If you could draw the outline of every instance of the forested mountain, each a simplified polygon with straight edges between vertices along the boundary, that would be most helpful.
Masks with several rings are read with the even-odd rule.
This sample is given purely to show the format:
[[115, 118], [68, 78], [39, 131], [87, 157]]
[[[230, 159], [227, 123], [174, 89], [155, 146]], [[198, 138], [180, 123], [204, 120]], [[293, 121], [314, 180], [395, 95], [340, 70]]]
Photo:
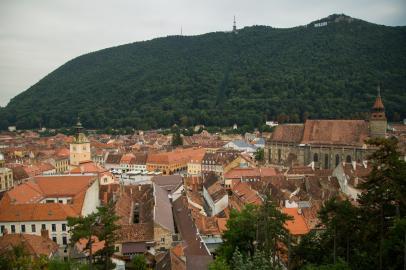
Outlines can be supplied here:
[[[78, 114], [87, 128], [116, 127], [133, 127], [142, 129], [172, 126], [176, 123], [186, 126], [197, 124], [212, 126], [229, 126], [235, 123], [241, 125], [258, 126], [266, 120], [275, 119], [288, 122], [297, 122], [307, 118], [356, 118], [365, 117], [365, 112], [369, 112], [375, 98], [377, 84], [381, 85], [381, 91], [389, 120], [396, 120], [406, 117], [406, 27], [391, 27], [374, 24], [342, 15], [333, 15], [306, 25], [283, 29], [261, 26], [246, 27], [235, 32], [217, 32], [194, 36], [171, 36], [109, 48], [77, 57], [55, 70], [24, 92], [13, 98], [7, 106], [0, 111], [0, 128], [16, 123], [18, 128], [35, 128], [41, 124], [47, 127], [71, 126]], [[318, 22], [328, 22], [325, 26], [315, 27]]]

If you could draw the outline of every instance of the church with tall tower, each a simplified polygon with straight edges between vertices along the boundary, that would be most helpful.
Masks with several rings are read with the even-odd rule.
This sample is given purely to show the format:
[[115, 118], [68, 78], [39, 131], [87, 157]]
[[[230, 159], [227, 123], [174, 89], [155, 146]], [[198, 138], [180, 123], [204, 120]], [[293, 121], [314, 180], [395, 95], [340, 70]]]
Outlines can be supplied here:
[[75, 130], [75, 134], [73, 140], [73, 141], [70, 145], [70, 164], [71, 168], [77, 167], [81, 162], [87, 161], [91, 161], [91, 153], [90, 142], [84, 132], [83, 126], [82, 125], [79, 119], [78, 120], [76, 126], [74, 126]]
[[370, 138], [385, 138], [387, 129], [387, 121], [379, 87], [378, 92], [372, 107], [369, 120], [317, 120], [309, 119], [303, 124], [285, 124], [277, 126], [272, 134], [271, 138], [266, 142], [265, 151], [266, 161], [271, 164], [290, 166], [294, 165], [305, 166], [311, 164], [318, 168], [329, 169], [333, 169], [341, 162], [351, 163], [364, 161], [375, 149], [366, 143], [366, 140]]
[[378, 94], [375, 101], [371, 112], [369, 124], [370, 130], [370, 134], [371, 138], [384, 137], [386, 136], [387, 125], [387, 121], [384, 107], [380, 93], [380, 88], [378, 85]]

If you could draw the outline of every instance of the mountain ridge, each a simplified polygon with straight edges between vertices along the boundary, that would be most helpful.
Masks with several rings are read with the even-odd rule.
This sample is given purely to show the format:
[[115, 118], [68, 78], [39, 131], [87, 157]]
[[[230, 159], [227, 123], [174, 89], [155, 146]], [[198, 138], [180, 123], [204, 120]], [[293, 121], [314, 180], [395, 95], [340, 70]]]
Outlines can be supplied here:
[[[238, 33], [226, 32], [214, 32], [193, 36], [170, 36], [116, 46], [85, 54], [68, 61], [22, 93], [13, 98], [6, 107], [1, 109], [0, 128], [15, 124], [20, 128], [33, 128], [42, 125], [50, 127], [70, 126], [79, 114], [85, 125], [92, 128], [129, 126], [137, 128], [148, 128], [165, 127], [175, 124], [191, 125], [196, 124], [227, 126], [237, 123], [241, 125], [258, 126], [266, 120], [278, 118], [292, 122], [300, 121], [309, 116], [313, 118], [337, 118], [364, 117], [372, 104], [377, 84], [381, 84], [384, 101], [391, 119], [406, 117], [405, 105], [406, 50], [402, 44], [406, 44], [406, 27], [395, 27], [373, 24], [344, 15], [335, 14], [302, 26], [287, 28], [275, 28], [267, 26], [252, 26], [239, 29]], [[328, 25], [314, 26], [325, 21]]]

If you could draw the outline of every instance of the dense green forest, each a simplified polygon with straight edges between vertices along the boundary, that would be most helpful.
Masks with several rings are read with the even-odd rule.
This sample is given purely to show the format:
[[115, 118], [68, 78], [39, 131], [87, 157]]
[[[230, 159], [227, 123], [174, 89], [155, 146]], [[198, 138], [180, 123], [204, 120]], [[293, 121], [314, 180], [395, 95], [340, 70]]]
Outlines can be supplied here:
[[298, 122], [308, 118], [365, 118], [373, 103], [377, 85], [381, 85], [383, 98], [389, 119], [395, 121], [406, 117], [406, 27], [391, 27], [373, 24], [341, 15], [333, 15], [318, 21], [328, 21], [328, 26], [315, 27], [314, 22], [304, 26], [282, 29], [265, 26], [246, 27], [235, 32], [218, 32], [195, 36], [172, 36], [105, 49], [78, 57], [61, 66], [24, 92], [13, 98], [5, 108], [0, 108], [0, 129], [15, 124], [19, 128], [54, 127], [71, 126], [79, 114], [84, 125], [89, 128], [128, 127], [143, 129], [166, 127], [176, 124], [183, 126], [202, 124], [209, 126], [229, 126], [235, 123], [252, 127], [261, 125], [266, 120], [274, 119], [283, 122]]

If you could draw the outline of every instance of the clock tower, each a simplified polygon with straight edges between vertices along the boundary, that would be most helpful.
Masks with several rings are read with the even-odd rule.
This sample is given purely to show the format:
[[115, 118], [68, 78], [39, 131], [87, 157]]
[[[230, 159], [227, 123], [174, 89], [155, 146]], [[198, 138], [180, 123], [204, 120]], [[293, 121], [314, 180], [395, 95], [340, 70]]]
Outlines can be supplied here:
[[79, 119], [79, 117], [76, 126], [74, 126], [75, 130], [75, 135], [73, 141], [70, 145], [70, 163], [71, 167], [73, 167], [78, 166], [80, 162], [86, 161], [90, 161], [91, 159], [91, 155], [90, 142], [86, 136], [83, 131], [83, 127]]

